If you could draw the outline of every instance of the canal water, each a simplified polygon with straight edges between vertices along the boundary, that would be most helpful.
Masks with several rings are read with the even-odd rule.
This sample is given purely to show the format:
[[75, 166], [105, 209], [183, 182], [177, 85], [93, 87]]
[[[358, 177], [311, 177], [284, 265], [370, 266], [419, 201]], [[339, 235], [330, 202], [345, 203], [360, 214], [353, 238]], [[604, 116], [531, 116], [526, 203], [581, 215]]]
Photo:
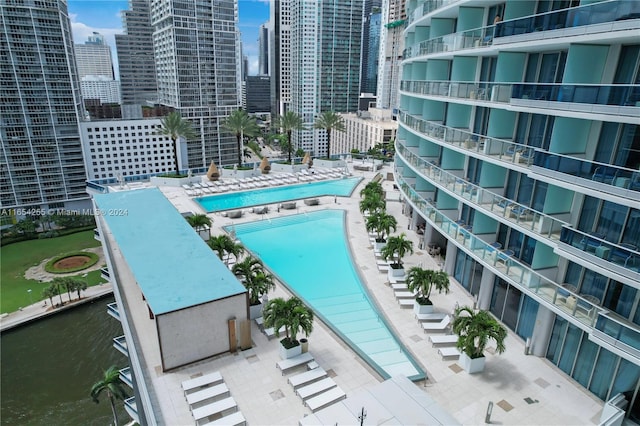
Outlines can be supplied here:
[[[106, 297], [1, 334], [0, 346], [1, 364], [0, 372], [2, 425], [86, 425], [105, 426], [113, 423], [110, 405], [105, 393], [101, 394], [99, 404], [94, 403], [89, 395], [92, 385], [103, 377], [103, 372], [113, 364], [119, 369], [127, 366], [127, 359], [112, 346], [112, 338], [123, 334], [120, 323], [106, 313], [107, 304], [114, 301], [112, 297]], [[119, 424], [123, 425], [130, 420], [124, 409], [121, 401], [117, 401]], [[123, 384], [128, 394], [132, 394], [127, 385]]]

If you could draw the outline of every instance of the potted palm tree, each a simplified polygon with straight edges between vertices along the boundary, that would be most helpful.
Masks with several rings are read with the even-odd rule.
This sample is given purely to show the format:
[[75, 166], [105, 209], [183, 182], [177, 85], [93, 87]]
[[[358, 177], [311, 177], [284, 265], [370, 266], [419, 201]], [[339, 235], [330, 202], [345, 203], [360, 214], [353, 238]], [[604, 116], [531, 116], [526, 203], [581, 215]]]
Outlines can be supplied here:
[[192, 139], [198, 136], [194, 130], [191, 122], [182, 118], [179, 112], [173, 111], [161, 120], [161, 127], [157, 130], [157, 134], [167, 136], [173, 141], [173, 149], [175, 168], [175, 177], [180, 177], [179, 168], [177, 144], [178, 139], [183, 138], [188, 139]]
[[119, 376], [119, 370], [114, 366], [112, 366], [104, 372], [103, 378], [92, 386], [90, 393], [91, 398], [96, 404], [100, 402], [99, 397], [102, 392], [105, 392], [110, 402], [114, 421], [114, 425], [118, 426], [118, 420], [115, 403], [115, 399], [124, 400], [127, 396], [122, 382]]
[[382, 257], [386, 260], [392, 260], [388, 273], [390, 277], [397, 277], [405, 275], [405, 271], [403, 267], [402, 258], [407, 254], [413, 254], [413, 242], [407, 239], [405, 233], [401, 233], [399, 236], [393, 236], [388, 238], [385, 246], [382, 248], [381, 253]]
[[392, 230], [396, 232], [397, 224], [396, 218], [384, 211], [379, 211], [367, 217], [365, 225], [368, 232], [372, 232], [376, 233], [374, 248], [376, 252], [381, 250], [386, 243], [386, 237]]
[[359, 204], [360, 211], [364, 216], [366, 212], [368, 216], [374, 213], [386, 210], [386, 205], [385, 201], [380, 194], [376, 193], [370, 193], [361, 200]]
[[212, 224], [211, 219], [207, 215], [203, 214], [194, 214], [196, 215], [187, 216], [186, 219], [187, 221], [194, 229], [203, 240], [206, 241], [210, 238], [210, 228]]
[[210, 238], [207, 243], [211, 249], [215, 251], [220, 259], [222, 261], [228, 266], [232, 255], [237, 259], [244, 251], [243, 247], [240, 243], [236, 243], [232, 238], [225, 234], [221, 234]]
[[225, 120], [222, 125], [223, 129], [232, 133], [236, 136], [237, 146], [237, 161], [238, 167], [241, 167], [243, 163], [242, 159], [244, 151], [242, 145], [243, 141], [242, 140], [244, 136], [253, 137], [260, 135], [261, 133], [260, 129], [257, 124], [255, 117], [249, 116], [246, 111], [240, 109], [231, 113]]
[[433, 312], [433, 305], [430, 296], [432, 290], [434, 289], [441, 293], [449, 293], [449, 277], [447, 273], [443, 271], [427, 270], [417, 267], [413, 267], [409, 269], [407, 279], [407, 286], [409, 290], [417, 292], [417, 296], [414, 305], [414, 310], [416, 314], [425, 314]]
[[470, 307], [464, 306], [456, 309], [454, 313], [453, 326], [452, 324], [453, 332], [459, 336], [457, 346], [461, 353], [460, 360], [465, 370], [469, 373], [474, 373], [483, 372], [485, 364], [484, 350], [490, 339], [496, 341], [496, 353], [500, 354], [504, 352], [506, 348], [504, 344], [507, 334], [505, 327], [500, 324], [489, 312], [480, 310], [476, 312]]
[[261, 300], [264, 295], [275, 288], [275, 284], [271, 275], [265, 272], [261, 261], [251, 256], [249, 256], [237, 263], [232, 267], [232, 271], [248, 291], [249, 297], [249, 301], [250, 319], [255, 319], [262, 316], [263, 306]]
[[296, 297], [292, 297], [287, 300], [280, 298], [276, 298], [268, 302], [264, 308], [263, 315], [265, 327], [273, 327], [276, 336], [280, 337], [280, 329], [284, 330], [285, 336], [281, 341], [280, 355], [282, 359], [292, 358], [302, 353], [302, 348], [300, 343], [296, 338], [298, 331], [304, 332], [306, 337], [313, 331], [313, 311], [304, 305], [301, 300]]

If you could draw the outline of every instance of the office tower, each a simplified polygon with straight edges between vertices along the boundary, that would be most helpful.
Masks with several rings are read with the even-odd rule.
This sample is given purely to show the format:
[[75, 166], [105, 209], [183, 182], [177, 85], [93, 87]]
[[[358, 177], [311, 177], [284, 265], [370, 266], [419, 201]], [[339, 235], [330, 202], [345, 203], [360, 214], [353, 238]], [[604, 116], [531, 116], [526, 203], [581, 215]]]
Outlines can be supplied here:
[[271, 105], [270, 90], [271, 85], [269, 76], [248, 76], [246, 80], [246, 111], [249, 113], [269, 113]]
[[601, 400], [609, 400], [620, 394], [628, 400], [627, 413], [636, 423], [640, 418], [640, 125], [640, 45], [637, 35], [640, 28], [640, 2], [616, 0], [597, 2], [493, 2], [481, 8], [476, 1], [459, 1], [454, 9], [437, 2], [412, 3], [405, 33], [406, 46], [400, 95], [400, 115], [395, 162], [397, 183], [413, 226], [426, 225], [423, 245], [437, 245], [447, 252], [443, 268], [476, 298], [478, 308], [490, 311], [527, 345], [529, 354], [545, 358]]
[[119, 68], [122, 101], [123, 105], [142, 105], [148, 103], [153, 104], [157, 102], [157, 84], [152, 35], [153, 31], [150, 19], [149, 0], [129, 0], [129, 10], [123, 11], [122, 16], [124, 34], [116, 34], [115, 36]]
[[114, 80], [102, 75], [90, 75], [83, 77], [80, 83], [82, 96], [83, 100], [96, 99], [105, 104], [118, 104], [121, 102], [120, 89], [120, 83], [116, 80]]
[[379, 65], [379, 54], [381, 22], [381, 13], [378, 9], [378, 11], [370, 15], [369, 24], [368, 58], [366, 63], [365, 84], [363, 87], [363, 92], [367, 93], [376, 94], [377, 90], [377, 76]]
[[172, 0], [159, 0], [151, 3], [151, 23], [154, 29], [153, 42], [158, 88], [158, 103], [175, 109], [192, 122], [198, 137], [181, 145], [181, 157], [186, 159], [186, 163], [181, 164], [182, 169], [208, 166], [212, 160], [219, 164], [232, 164], [237, 156], [237, 148], [234, 136], [222, 130], [221, 125], [225, 118], [240, 106], [240, 63], [237, 0], [216, 1], [214, 5], [192, 0], [180, 2]]
[[105, 42], [104, 38], [101, 34], [94, 32], [92, 36], [89, 36], [88, 41], [83, 44], [75, 44], [74, 47], [77, 65], [78, 75], [80, 79], [87, 76], [104, 76], [114, 81], [114, 74], [111, 49]]
[[242, 55], [242, 69], [241, 71], [242, 81], [245, 81], [248, 75], [249, 69], [249, 63], [248, 56], [246, 55]]
[[269, 75], [269, 53], [270, 49], [269, 38], [269, 22], [261, 24], [259, 31], [259, 37], [258, 42], [259, 46], [258, 71], [258, 75]]
[[272, 116], [278, 116], [290, 109], [291, 99], [291, 6], [292, 0], [275, 0], [270, 3], [270, 38], [269, 75], [272, 77], [271, 82], [271, 91], [272, 105], [271, 110]]
[[398, 94], [401, 72], [401, 63], [404, 46], [404, 37], [403, 33], [404, 29], [406, 16], [405, 7], [405, 0], [383, 0], [380, 33], [380, 39], [379, 46], [380, 48], [377, 81], [377, 108], [392, 109], [395, 113], [398, 106]]
[[34, 209], [87, 207], [86, 178], [78, 126], [79, 118], [82, 110], [80, 90], [66, 0], [43, 0], [36, 2], [0, 2], [0, 71], [3, 79], [0, 88], [0, 137], [2, 148], [0, 159], [0, 203], [4, 209], [19, 207]]
[[[363, 7], [363, 15], [361, 51], [360, 91], [362, 93], [370, 93], [375, 94], [376, 88], [371, 86], [369, 78], [370, 73], [369, 72], [371, 62], [376, 60], [378, 53], [376, 50], [372, 57], [371, 53], [374, 43], [377, 47], [379, 40], [379, 35], [377, 40], [370, 40], [371, 32], [372, 18], [375, 19], [374, 16], [380, 13], [381, 4], [381, 0], [364, 0]], [[374, 74], [378, 71], [376, 70]]]
[[322, 112], [328, 111], [341, 112], [356, 112], [358, 104], [363, 0], [344, 2], [332, 0], [309, 1], [297, 0], [291, 2], [291, 90], [292, 96], [291, 109], [301, 116], [308, 130], [294, 132], [292, 142], [295, 150], [300, 148], [317, 156], [326, 155], [326, 136], [323, 131], [313, 130], [314, 118]]

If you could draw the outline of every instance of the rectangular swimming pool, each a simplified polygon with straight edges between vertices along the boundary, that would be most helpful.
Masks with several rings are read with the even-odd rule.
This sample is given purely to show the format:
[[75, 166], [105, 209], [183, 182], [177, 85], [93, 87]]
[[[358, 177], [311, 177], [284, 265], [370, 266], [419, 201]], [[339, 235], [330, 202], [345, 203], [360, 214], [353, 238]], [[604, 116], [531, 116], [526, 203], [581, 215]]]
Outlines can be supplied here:
[[347, 243], [345, 228], [345, 212], [341, 210], [324, 210], [301, 215], [295, 215], [257, 222], [233, 225], [233, 229], [243, 245], [261, 259], [268, 268], [297, 296], [313, 309], [314, 313], [335, 332], [373, 368], [385, 378], [400, 374], [414, 380], [424, 379], [425, 374], [418, 364], [391, 331], [385, 319], [371, 299], [360, 278]]
[[194, 198], [203, 208], [208, 213], [225, 210], [242, 208], [268, 204], [278, 203], [286, 201], [323, 196], [350, 196], [353, 191], [362, 178], [358, 177], [342, 179], [310, 182], [286, 186], [281, 186], [269, 188], [262, 188], [258, 190], [254, 190]]

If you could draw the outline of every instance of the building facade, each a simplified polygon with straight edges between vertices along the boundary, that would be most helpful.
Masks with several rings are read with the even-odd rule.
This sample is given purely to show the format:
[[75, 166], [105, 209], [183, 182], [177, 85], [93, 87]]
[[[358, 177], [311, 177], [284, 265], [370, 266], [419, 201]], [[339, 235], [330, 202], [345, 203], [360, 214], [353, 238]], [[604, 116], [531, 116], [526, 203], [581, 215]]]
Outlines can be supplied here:
[[271, 112], [272, 116], [278, 116], [290, 109], [291, 99], [291, 6], [292, 0], [273, 0], [270, 4], [270, 37], [269, 74], [272, 78], [271, 83], [271, 93], [272, 103]]
[[376, 88], [370, 81], [370, 71], [372, 63], [377, 63], [379, 38], [379, 32], [377, 32], [375, 27], [380, 25], [379, 16], [382, 4], [381, 0], [364, 0], [363, 7], [363, 21], [362, 30], [361, 53], [360, 93], [371, 93], [375, 94]]
[[406, 16], [405, 7], [405, 0], [383, 0], [380, 34], [377, 88], [377, 107], [396, 111], [398, 107], [398, 98], [399, 89], [401, 64], [404, 45], [404, 29]]
[[454, 7], [434, 1], [410, 3], [408, 24], [404, 31], [406, 47], [402, 69], [398, 139], [396, 145], [395, 177], [413, 227], [426, 225], [423, 245], [439, 245], [446, 253], [443, 268], [476, 298], [478, 307], [489, 311], [527, 343], [531, 355], [544, 357], [590, 392], [606, 401], [621, 393], [629, 403], [626, 414], [636, 421], [640, 418], [640, 62], [638, 37], [640, 9], [639, 2], [614, 0], [561, 2], [487, 2], [483, 8], [473, 1], [459, 1]]
[[378, 145], [385, 145], [391, 143], [395, 140], [398, 126], [397, 122], [392, 120], [391, 111], [372, 108], [365, 112], [341, 114], [344, 120], [345, 126], [345, 132], [332, 132], [332, 151], [339, 153], [349, 153], [356, 148], [360, 153], [365, 153], [370, 149]]
[[170, 138], [157, 134], [157, 129], [161, 127], [161, 118], [149, 118], [134, 120], [97, 120], [80, 124], [87, 175], [89, 180], [173, 172], [175, 169], [173, 151], [173, 144]]
[[118, 104], [121, 102], [120, 89], [120, 85], [119, 81], [110, 79], [104, 76], [93, 76], [89, 75], [82, 78], [81, 83], [80, 81], [82, 95], [83, 99], [97, 99], [101, 101], [101, 103], [108, 104]]
[[76, 208], [89, 203], [85, 188], [86, 176], [78, 125], [82, 109], [82, 102], [66, 0], [44, 0], [38, 2], [0, 3], [0, 53], [0, 71], [2, 75], [2, 85], [0, 90], [0, 139], [2, 150], [0, 154], [0, 202], [3, 208]]
[[76, 44], [74, 47], [76, 58], [78, 74], [80, 79], [87, 76], [103, 76], [110, 80], [114, 80], [114, 74], [111, 48], [105, 42], [103, 36], [98, 33], [94, 32], [84, 44]]
[[150, 11], [153, 30], [153, 45], [158, 87], [158, 103], [175, 109], [185, 118], [191, 121], [198, 137], [186, 142], [187, 163], [181, 165], [181, 169], [205, 167], [213, 160], [217, 164], [232, 164], [237, 157], [237, 149], [235, 137], [221, 128], [226, 116], [241, 106], [240, 61], [239, 34], [237, 30], [238, 10], [236, 0], [217, 1], [215, 7], [195, 0], [180, 2], [173, 0], [152, 1]]
[[258, 71], [258, 75], [269, 75], [270, 46], [269, 39], [269, 33], [270, 31], [269, 26], [269, 22], [261, 24], [259, 31], [258, 46], [259, 44]]
[[248, 76], [246, 80], [246, 111], [249, 113], [269, 113], [271, 105], [270, 89], [271, 85], [270, 78], [269, 76]]

